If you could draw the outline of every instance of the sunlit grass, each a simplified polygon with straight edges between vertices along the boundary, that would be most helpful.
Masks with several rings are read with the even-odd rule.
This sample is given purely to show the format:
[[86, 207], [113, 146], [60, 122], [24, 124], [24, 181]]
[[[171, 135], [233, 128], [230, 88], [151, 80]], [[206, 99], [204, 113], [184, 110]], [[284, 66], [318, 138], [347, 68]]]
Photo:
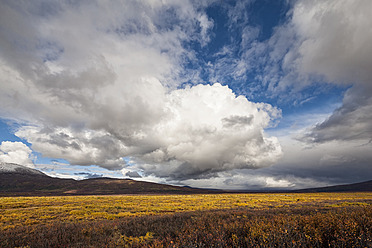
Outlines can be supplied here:
[[372, 193], [308, 193], [306, 194], [218, 194], [196, 195], [128, 195], [106, 196], [70, 196], [48, 197], [6, 197], [0, 198], [0, 230], [4, 230], [21, 226], [26, 226], [53, 223], [54, 222], [74, 222], [104, 220], [113, 220], [131, 216], [160, 215], [174, 213], [195, 211], [233, 209], [237, 208], [248, 209], [295, 208], [300, 208], [306, 206], [338, 207], [349, 206], [371, 206], [372, 202]]
[[0, 247], [122, 247], [372, 247], [372, 193], [308, 193], [304, 194], [218, 194], [196, 195], [139, 195], [93, 196], [31, 197], [8, 197], [0, 198]]

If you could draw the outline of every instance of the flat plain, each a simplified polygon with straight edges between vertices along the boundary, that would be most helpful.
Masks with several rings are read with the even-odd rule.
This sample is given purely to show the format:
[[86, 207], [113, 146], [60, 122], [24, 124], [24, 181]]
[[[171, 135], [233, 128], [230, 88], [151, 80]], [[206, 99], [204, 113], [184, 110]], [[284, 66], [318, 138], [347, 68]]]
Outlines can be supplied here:
[[267, 247], [372, 247], [372, 191], [361, 193], [291, 193], [217, 194], [167, 195], [59, 196], [53, 197], [0, 197], [0, 247], [250, 247], [254, 246]]

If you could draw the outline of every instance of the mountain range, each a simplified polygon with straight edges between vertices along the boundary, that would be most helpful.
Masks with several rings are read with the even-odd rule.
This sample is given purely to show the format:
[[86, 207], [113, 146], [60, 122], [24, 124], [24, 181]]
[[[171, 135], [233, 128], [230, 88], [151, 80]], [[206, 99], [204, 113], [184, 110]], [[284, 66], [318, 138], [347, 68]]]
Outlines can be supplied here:
[[87, 179], [83, 180], [65, 179], [51, 177], [37, 170], [20, 165], [5, 163], [0, 164], [0, 196], [40, 196], [63, 195], [101, 195], [124, 194], [183, 194], [206, 193], [212, 192], [212, 190], [200, 189], [188, 187], [184, 187], [140, 181], [129, 179], [99, 178]]
[[[81, 180], [54, 178], [47, 175], [37, 170], [21, 165], [6, 163], [0, 163], [0, 196], [44, 196], [67, 195], [102, 195], [125, 194], [196, 194], [219, 193], [233, 193], [233, 191], [214, 190], [175, 186], [134, 180], [130, 179], [98, 178]], [[303, 193], [310, 192], [359, 192], [372, 191], [372, 180], [366, 182], [344, 185], [288, 191], [287, 192]]]

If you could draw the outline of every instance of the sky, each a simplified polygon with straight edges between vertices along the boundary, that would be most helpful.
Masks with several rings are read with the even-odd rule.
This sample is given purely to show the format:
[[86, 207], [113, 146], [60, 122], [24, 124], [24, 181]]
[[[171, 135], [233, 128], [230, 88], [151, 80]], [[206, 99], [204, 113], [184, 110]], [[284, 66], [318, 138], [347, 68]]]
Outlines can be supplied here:
[[20, 1], [0, 0], [0, 162], [16, 163], [40, 170], [54, 177], [82, 179], [96, 177], [129, 178], [168, 184], [207, 188], [252, 190], [261, 189], [295, 189], [358, 182], [372, 179], [372, 21], [370, 14], [372, 0], [249, 0], [241, 1], [201, 0], [124, 0], [120, 1], [76, 0]]

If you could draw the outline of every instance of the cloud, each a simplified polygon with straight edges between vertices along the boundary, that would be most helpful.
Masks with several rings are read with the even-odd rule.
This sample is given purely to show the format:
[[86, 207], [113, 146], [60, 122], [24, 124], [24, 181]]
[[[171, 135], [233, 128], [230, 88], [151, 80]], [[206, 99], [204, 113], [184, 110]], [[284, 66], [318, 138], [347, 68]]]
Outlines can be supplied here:
[[125, 166], [125, 162], [121, 157], [126, 154], [126, 146], [119, 140], [108, 132], [82, 129], [77, 131], [71, 128], [63, 128], [57, 127], [49, 128], [45, 128], [37, 126], [24, 126], [15, 133], [20, 138], [27, 139], [32, 145], [32, 149], [41, 153], [46, 157], [59, 158], [64, 159], [75, 165], [99, 165], [105, 168], [112, 169], [119, 169]]
[[205, 46], [210, 40], [210, 38], [209, 33], [211, 28], [213, 28], [213, 21], [209, 20], [209, 19], [206, 14], [203, 14], [198, 17], [199, 24], [200, 22], [201, 36], [201, 42], [202, 46]]
[[[244, 169], [218, 172], [218, 177], [210, 178], [193, 178], [182, 181], [183, 184], [203, 188], [242, 189], [258, 190], [261, 189], [296, 189], [318, 187], [366, 181], [370, 180], [372, 176], [370, 165], [372, 158], [371, 151], [372, 143], [361, 146], [358, 140], [346, 142], [332, 141], [312, 146], [303, 142], [293, 140], [290, 135], [283, 135], [279, 140], [284, 155], [273, 166], [252, 170]], [[301, 133], [302, 129], [295, 129], [294, 133]], [[310, 116], [306, 116], [305, 119], [308, 120]], [[178, 183], [174, 180], [173, 183]]]
[[210, 176], [219, 171], [230, 170], [236, 168], [257, 168], [273, 164], [281, 155], [280, 145], [275, 137], [267, 137], [264, 133], [264, 129], [273, 123], [271, 122], [280, 116], [280, 111], [267, 104], [250, 102], [243, 96], [236, 96], [227, 86], [215, 85], [198, 85], [193, 87], [172, 91], [168, 97], [168, 108], [171, 115], [167, 121], [159, 124], [156, 132], [161, 145], [143, 156], [141, 160], [136, 161], [143, 170], [157, 175], [178, 178], [184, 178], [202, 176]]
[[101, 178], [104, 176], [102, 174], [98, 174], [85, 172], [78, 172], [80, 173], [75, 173], [73, 174], [80, 177], [81, 176], [85, 178], [86, 179]]
[[[294, 140], [287, 136], [279, 139], [282, 145], [284, 155], [280, 161], [274, 166], [269, 169], [271, 174], [273, 174], [296, 178], [311, 179], [314, 181], [330, 184], [337, 184], [358, 182], [370, 180], [371, 176], [370, 163], [372, 156], [370, 152], [371, 148], [371, 144], [360, 145], [360, 140], [350, 140], [347, 142], [341, 142], [338, 140], [330, 141], [318, 144], [315, 146], [302, 142]], [[297, 180], [296, 184], [301, 185], [301, 181]], [[315, 183], [312, 187], [317, 186]], [[302, 132], [300, 129], [298, 133]]]
[[[208, 64], [210, 68], [209, 72], [211, 81], [222, 81], [229, 79], [233, 81], [230, 85], [238, 92], [246, 95], [253, 99], [264, 97], [277, 100], [279, 104], [284, 103], [297, 103], [321, 93], [329, 90], [329, 84], [344, 87], [352, 85], [365, 91], [365, 95], [371, 95], [371, 65], [372, 35], [368, 10], [372, 7], [370, 2], [362, 0], [352, 1], [343, 0], [315, 1], [291, 1], [282, 4], [283, 8], [290, 8], [279, 25], [273, 28], [271, 36], [262, 40], [260, 27], [255, 26], [247, 13], [247, 8], [242, 7], [243, 3], [239, 0], [235, 6], [224, 5], [227, 9], [229, 33], [233, 34], [230, 43], [221, 48], [216, 55], [216, 60]], [[312, 87], [316, 87], [318, 91], [314, 92]], [[236, 33], [242, 34], [235, 39]], [[248, 82], [250, 87], [246, 87]]]
[[[228, 80], [230, 85], [235, 91], [245, 95], [252, 99], [274, 99], [281, 103], [291, 103], [310, 97], [305, 95], [301, 92], [312, 84], [309, 74], [301, 73], [299, 68], [300, 54], [298, 50], [301, 41], [291, 20], [291, 10], [284, 16], [278, 26], [272, 28], [270, 36], [264, 33], [263, 28], [255, 23], [254, 13], [249, 15], [250, 6], [253, 1], [237, 1], [235, 5], [225, 4], [228, 20], [228, 31], [231, 39], [214, 55], [214, 61], [207, 64], [209, 68], [208, 72], [210, 80], [214, 82], [222, 82]], [[281, 7], [283, 12], [287, 8], [294, 6], [291, 2], [281, 2], [278, 7]]]
[[[74, 130], [70, 128], [42, 128], [35, 126], [25, 126], [18, 131], [16, 135], [29, 141], [34, 149], [49, 157], [66, 159], [73, 164], [86, 165], [95, 164], [110, 169], [118, 169], [127, 165], [123, 157], [133, 157], [138, 169], [148, 174], [154, 174], [160, 177], [183, 178], [198, 176], [210, 176], [219, 171], [230, 170], [236, 168], [257, 168], [273, 164], [281, 155], [281, 148], [276, 138], [264, 135], [264, 128], [269, 127], [273, 121], [280, 117], [280, 111], [267, 104], [250, 102], [243, 96], [236, 96], [227, 86], [215, 85], [200, 85], [172, 91], [162, 96], [165, 100], [163, 106], [164, 118], [153, 118], [148, 126], [139, 119], [137, 127], [121, 125], [118, 129], [104, 131], [92, 130]], [[106, 118], [108, 125], [112, 120]]]
[[275, 165], [274, 166], [255, 170], [235, 170], [227, 172], [222, 172], [218, 173], [218, 177], [200, 179], [189, 179], [182, 181], [183, 184], [199, 188], [223, 189], [238, 190], [287, 190], [314, 187], [328, 186], [335, 183], [335, 181], [329, 180], [322, 178], [314, 178], [309, 175], [307, 176], [303, 176], [287, 173], [281, 173], [279, 172], [285, 168], [282, 168]]
[[[322, 1], [318, 0], [310, 1], [301, 0], [288, 3], [291, 7], [283, 24], [274, 28], [271, 37], [266, 40], [259, 40], [257, 29], [251, 26], [247, 17], [243, 18], [239, 10], [232, 11], [231, 20], [241, 19], [244, 24], [240, 44], [238, 60], [232, 60], [237, 55], [231, 48], [226, 55], [215, 63], [214, 68], [222, 72], [227, 71], [237, 80], [238, 84], [245, 83], [251, 73], [257, 76], [253, 79], [249, 79], [251, 87], [238, 87], [240, 91], [252, 98], [259, 96], [277, 99], [278, 104], [289, 102], [295, 105], [300, 104], [308, 99], [316, 100], [317, 94], [328, 91], [331, 84], [337, 87], [349, 87], [345, 94], [342, 105], [335, 110], [328, 118], [308, 129], [301, 139], [307, 142], [321, 143], [336, 140], [342, 141], [359, 140], [365, 143], [372, 139], [371, 109], [372, 105], [372, 55], [372, 33], [370, 26], [369, 10], [372, 6], [372, 2], [361, 0], [354, 1], [338, 0]], [[224, 78], [225, 74], [214, 77]], [[236, 28], [232, 25], [230, 29]]]
[[190, 42], [205, 46], [210, 40], [210, 31], [214, 24], [205, 14], [201, 5], [186, 1], [173, 1], [166, 3], [154, 1], [96, 2], [91, 1], [75, 3], [64, 1], [45, 4], [41, 0], [30, 4], [7, 3], [1, 8], [0, 21], [4, 24], [0, 32], [0, 44], [3, 48], [0, 54], [0, 73], [1, 77], [0, 92], [0, 117], [17, 120], [22, 126], [15, 134], [32, 144], [32, 149], [48, 157], [65, 159], [74, 165], [98, 165], [108, 169], [115, 170], [128, 166], [123, 158], [128, 156], [137, 163], [136, 168], [148, 176], [171, 178], [210, 177], [221, 171], [226, 171], [238, 168], [256, 168], [270, 166], [281, 156], [281, 148], [276, 138], [265, 134], [264, 129], [271, 126], [281, 115], [279, 110], [267, 104], [250, 102], [243, 96], [237, 96], [227, 87], [219, 84], [180, 86], [189, 80], [185, 66], [195, 59], [195, 54], [183, 44]]
[[127, 176], [131, 178], [141, 178], [141, 177], [138, 172], [134, 171], [129, 171], [125, 173], [125, 176]]
[[355, 86], [346, 92], [342, 106], [337, 109], [324, 121], [308, 129], [299, 139], [311, 143], [322, 143], [336, 140], [345, 142], [355, 140], [366, 143], [372, 141], [372, 99], [368, 90], [366, 91], [358, 86]]
[[353, 85], [345, 94], [342, 106], [336, 110], [327, 120], [318, 124], [308, 131], [304, 138], [306, 141], [320, 143], [335, 140], [347, 141], [352, 140], [372, 140], [372, 72], [369, 68], [372, 68], [372, 32], [370, 28], [371, 21], [369, 11], [372, 7], [372, 2], [363, 0], [353, 1], [333, 1], [300, 1], [294, 6], [292, 22], [301, 41], [298, 50], [300, 57], [299, 69], [302, 74], [316, 74], [331, 83]]
[[24, 143], [20, 142], [3, 141], [0, 146], [0, 162], [11, 163], [13, 163], [26, 166], [33, 167], [32, 156], [32, 150], [27, 146]]
[[372, 61], [369, 51], [372, 51], [372, 32], [370, 28], [369, 10], [372, 6], [370, 1], [359, 0], [350, 2], [346, 0], [338, 1], [339, 0], [321, 1], [300, 1], [294, 6], [292, 21], [302, 41], [298, 51], [302, 54], [301, 69], [304, 73], [315, 73], [325, 77], [328, 81], [336, 83], [343, 83], [370, 84], [372, 78], [372, 74], [370, 68]]

